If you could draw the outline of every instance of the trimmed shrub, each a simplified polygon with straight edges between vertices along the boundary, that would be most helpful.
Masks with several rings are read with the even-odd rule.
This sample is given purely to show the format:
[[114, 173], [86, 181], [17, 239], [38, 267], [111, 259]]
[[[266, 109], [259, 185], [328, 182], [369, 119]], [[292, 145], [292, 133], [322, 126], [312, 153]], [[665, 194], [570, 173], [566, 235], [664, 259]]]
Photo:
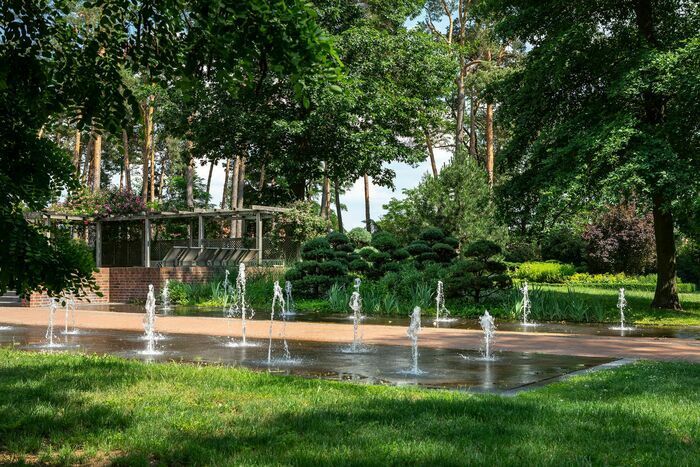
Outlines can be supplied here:
[[553, 261], [548, 262], [527, 262], [519, 265], [512, 275], [515, 278], [532, 282], [551, 283], [564, 283], [567, 279], [575, 274], [576, 270], [574, 266], [570, 264], [565, 264]]
[[450, 263], [457, 255], [456, 249], [458, 245], [458, 241], [453, 237], [447, 237], [441, 229], [434, 227], [424, 229], [420, 234], [419, 239], [406, 246], [406, 251], [412, 256], [419, 267], [423, 267], [428, 262]]
[[469, 296], [477, 303], [499, 291], [510, 288], [512, 284], [511, 278], [506, 273], [506, 264], [494, 258], [501, 253], [501, 248], [493, 242], [486, 240], [481, 240], [468, 245], [465, 251], [466, 259], [456, 260], [449, 269], [446, 281], [446, 289], [449, 296]]
[[364, 228], [360, 227], [356, 227], [351, 230], [347, 233], [348, 238], [356, 248], [361, 248], [370, 245], [372, 238], [372, 234]]

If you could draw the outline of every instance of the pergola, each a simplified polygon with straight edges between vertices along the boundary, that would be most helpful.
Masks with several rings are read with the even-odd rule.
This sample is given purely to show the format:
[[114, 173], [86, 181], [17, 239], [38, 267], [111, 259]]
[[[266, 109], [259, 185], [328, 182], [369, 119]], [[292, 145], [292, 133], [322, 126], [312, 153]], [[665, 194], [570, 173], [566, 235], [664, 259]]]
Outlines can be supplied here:
[[229, 209], [195, 209], [191, 211], [144, 212], [140, 214], [120, 215], [112, 215], [101, 217], [75, 215], [49, 211], [33, 212], [24, 216], [29, 220], [42, 221], [48, 224], [53, 221], [60, 222], [88, 222], [95, 225], [95, 260], [97, 268], [102, 266], [102, 247], [103, 239], [102, 232], [103, 224], [113, 222], [138, 221], [143, 222], [143, 266], [151, 268], [151, 222], [158, 220], [190, 220], [197, 219], [198, 225], [196, 243], [190, 230], [189, 234], [190, 248], [204, 249], [204, 220], [208, 218], [224, 218], [235, 220], [254, 221], [255, 227], [255, 246], [257, 263], [261, 264], [263, 260], [263, 220], [268, 219], [273, 219], [276, 214], [287, 211], [287, 208], [253, 205], [249, 208]]

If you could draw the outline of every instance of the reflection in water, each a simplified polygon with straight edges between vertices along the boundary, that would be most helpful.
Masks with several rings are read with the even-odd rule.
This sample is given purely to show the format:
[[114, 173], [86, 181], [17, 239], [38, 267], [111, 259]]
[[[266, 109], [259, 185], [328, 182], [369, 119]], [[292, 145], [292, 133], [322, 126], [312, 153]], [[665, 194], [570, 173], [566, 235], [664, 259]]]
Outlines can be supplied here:
[[[377, 351], [357, 354], [342, 352], [343, 345], [300, 341], [292, 342], [296, 358], [288, 362], [273, 358], [271, 366], [267, 365], [267, 346], [228, 348], [221, 346], [222, 337], [171, 334], [159, 344], [160, 355], [140, 355], [143, 345], [136, 333], [117, 331], [87, 331], [83, 334], [64, 336], [62, 341], [64, 348], [87, 353], [109, 354], [146, 361], [180, 361], [238, 366], [284, 374], [372, 383], [462, 389], [476, 391], [506, 390], [549, 380], [570, 372], [587, 368], [611, 361], [611, 359], [500, 352], [496, 361], [486, 362], [481, 359], [477, 351], [467, 352], [464, 359], [457, 350], [421, 348], [419, 363], [422, 374], [406, 374], [405, 369], [413, 366], [411, 349], [403, 346], [376, 346]], [[0, 345], [29, 350], [41, 350], [45, 331], [40, 327], [17, 326], [0, 333]]]
[[[620, 330], [611, 330], [608, 324], [539, 323], [535, 326], [523, 326], [521, 322], [505, 322], [499, 321], [499, 331], [506, 332], [557, 333], [609, 336], [621, 336]], [[700, 326], [680, 327], [642, 327], [636, 326], [622, 333], [624, 337], [660, 337], [694, 339], [700, 339]], [[350, 321], [347, 314], [324, 314], [313, 312], [297, 312], [294, 316], [289, 316], [288, 321], [311, 322], [346, 323]], [[221, 309], [212, 307], [173, 306], [170, 314], [178, 316], [194, 316], [221, 317]], [[407, 327], [411, 319], [402, 316], [394, 317], [362, 315], [363, 320], [366, 324], [381, 325], [391, 325]], [[78, 307], [87, 310], [142, 313], [143, 307], [136, 305], [106, 305], [92, 304]], [[442, 322], [439, 327], [461, 329], [481, 329], [477, 319], [457, 318], [451, 318], [452, 322]], [[270, 320], [269, 312], [259, 312], [253, 319]], [[425, 317], [422, 322], [422, 326], [432, 326], [435, 318]]]

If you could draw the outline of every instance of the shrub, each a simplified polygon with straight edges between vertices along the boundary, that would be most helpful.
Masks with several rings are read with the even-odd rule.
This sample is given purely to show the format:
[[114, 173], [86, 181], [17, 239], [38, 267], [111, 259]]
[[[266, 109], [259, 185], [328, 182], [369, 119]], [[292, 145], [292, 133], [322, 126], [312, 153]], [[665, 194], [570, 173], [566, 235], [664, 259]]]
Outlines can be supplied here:
[[364, 228], [360, 227], [356, 227], [349, 231], [347, 235], [350, 240], [355, 246], [357, 248], [361, 248], [370, 245], [372, 238], [372, 234]]
[[583, 237], [588, 243], [586, 261], [591, 272], [624, 272], [634, 274], [640, 274], [653, 269], [656, 260], [655, 253], [655, 241], [652, 215], [648, 213], [639, 217], [634, 202], [610, 207], [608, 211], [586, 227]]
[[520, 265], [512, 274], [514, 278], [533, 282], [550, 283], [564, 283], [570, 277], [576, 273], [575, 267], [570, 264], [564, 264], [553, 261], [547, 262], [527, 262]]
[[399, 244], [396, 238], [391, 234], [387, 232], [376, 232], [372, 238], [371, 245], [378, 250], [385, 252], [389, 252], [395, 249], [399, 248]]
[[275, 223], [276, 228], [273, 234], [275, 241], [290, 240], [301, 243], [325, 234], [330, 229], [330, 221], [323, 218], [318, 214], [318, 206], [312, 202], [300, 201], [294, 203], [289, 206], [289, 210], [276, 216]]
[[685, 281], [700, 285], [700, 245], [696, 242], [688, 240], [678, 249], [677, 265], [678, 269], [678, 276]]
[[512, 284], [510, 277], [504, 273], [506, 269], [506, 264], [494, 258], [501, 253], [501, 248], [493, 242], [486, 240], [481, 240], [468, 245], [465, 251], [466, 259], [457, 260], [449, 269], [446, 285], [446, 291], [451, 296], [470, 296], [477, 304], [483, 299], [501, 290], [508, 289]]
[[586, 247], [586, 243], [581, 236], [577, 234], [569, 227], [562, 227], [548, 232], [543, 238], [541, 244], [541, 256], [543, 260], [554, 260], [559, 262], [577, 265], [583, 264]]
[[342, 233], [332, 232], [325, 236], [312, 239], [303, 244], [301, 251], [302, 260], [286, 272], [285, 279], [291, 281], [295, 291], [302, 296], [319, 297], [325, 294], [335, 284], [343, 285], [349, 281], [348, 272], [352, 265], [362, 269], [363, 265], [356, 261], [362, 261], [354, 252], [348, 237]]
[[456, 249], [458, 245], [458, 241], [453, 237], [447, 237], [441, 229], [434, 227], [423, 229], [419, 235], [419, 239], [413, 242], [406, 247], [406, 251], [413, 257], [415, 262], [421, 267], [430, 262], [448, 263], [452, 261], [457, 255]]
[[529, 261], [534, 261], [539, 259], [539, 256], [536, 245], [522, 241], [515, 241], [508, 244], [504, 252], [504, 257], [507, 262], [516, 263], [521, 263]]

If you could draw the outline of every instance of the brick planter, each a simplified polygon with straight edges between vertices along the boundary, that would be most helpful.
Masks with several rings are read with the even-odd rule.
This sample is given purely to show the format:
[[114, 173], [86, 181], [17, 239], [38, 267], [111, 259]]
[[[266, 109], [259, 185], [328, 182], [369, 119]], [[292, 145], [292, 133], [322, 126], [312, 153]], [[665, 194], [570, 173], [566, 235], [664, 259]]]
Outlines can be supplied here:
[[[119, 267], [101, 268], [94, 276], [104, 297], [99, 297], [94, 294], [88, 294], [91, 303], [126, 303], [137, 300], [144, 301], [148, 291], [148, 285], [153, 283], [156, 293], [160, 293], [160, 288], [166, 279], [182, 281], [188, 283], [204, 283], [209, 281], [219, 272], [219, 268], [194, 266], [190, 267], [156, 267], [152, 268], [138, 267]], [[22, 300], [22, 306], [29, 307], [45, 307], [49, 305], [50, 301], [49, 297], [43, 294], [34, 293], [28, 300]]]

